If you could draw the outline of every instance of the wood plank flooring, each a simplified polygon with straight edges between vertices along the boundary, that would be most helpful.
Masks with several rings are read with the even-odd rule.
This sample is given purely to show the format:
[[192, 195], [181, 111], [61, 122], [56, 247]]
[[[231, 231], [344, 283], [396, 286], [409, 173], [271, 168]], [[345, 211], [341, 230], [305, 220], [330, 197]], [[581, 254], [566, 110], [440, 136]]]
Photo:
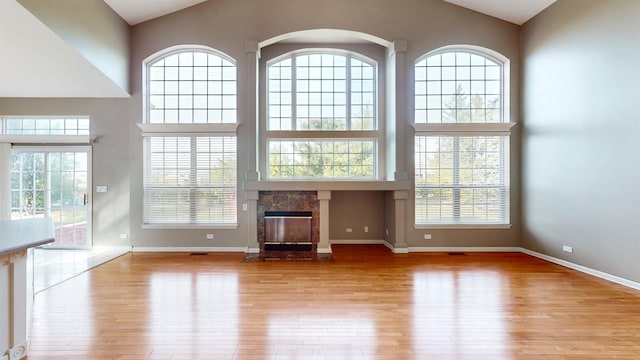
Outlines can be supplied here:
[[38, 294], [35, 299], [28, 360], [77, 359], [165, 360], [220, 359], [450, 359], [492, 360], [496, 359], [640, 359], [640, 292], [518, 253], [418, 254], [392, 254], [386, 247], [334, 245], [333, 262], [287, 261], [243, 262], [243, 254], [128, 254]]

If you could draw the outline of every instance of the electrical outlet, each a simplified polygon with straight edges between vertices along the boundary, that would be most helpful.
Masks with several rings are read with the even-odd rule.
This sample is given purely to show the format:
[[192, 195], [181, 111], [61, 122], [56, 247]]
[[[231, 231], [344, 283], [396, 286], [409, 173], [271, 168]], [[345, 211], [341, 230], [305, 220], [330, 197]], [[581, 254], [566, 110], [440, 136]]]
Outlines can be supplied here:
[[247, 211], [248, 209], [248, 205], [245, 203], [242, 204], [242, 209], [243, 211]]
[[351, 233], [353, 231], [352, 228], [346, 228], [346, 232], [349, 233]]
[[214, 239], [214, 234], [207, 234], [206, 236], [207, 240], [208, 238], [209, 240]]
[[364, 228], [364, 232], [367, 233], [368, 233], [369, 229], [368, 226], [365, 226]]
[[128, 233], [120, 233], [119, 236], [120, 239], [128, 239], [129, 236]]
[[431, 234], [427, 233], [428, 234], [424, 234], [424, 239], [427, 240], [431, 240], [432, 238]]
[[573, 251], [573, 247], [569, 246], [563, 245], [563, 251], [570, 253], [574, 252]]

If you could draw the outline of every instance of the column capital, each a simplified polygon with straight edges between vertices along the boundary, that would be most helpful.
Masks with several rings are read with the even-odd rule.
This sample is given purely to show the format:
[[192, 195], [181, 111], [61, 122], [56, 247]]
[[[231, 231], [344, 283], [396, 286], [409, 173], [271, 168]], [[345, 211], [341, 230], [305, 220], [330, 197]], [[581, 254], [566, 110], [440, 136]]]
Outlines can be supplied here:
[[320, 190], [318, 191], [317, 192], [317, 199], [320, 200], [331, 200], [331, 191], [327, 190]]
[[245, 200], [250, 201], [255, 201], [259, 200], [259, 191], [255, 190], [245, 190]]
[[259, 52], [260, 48], [259, 47], [259, 42], [255, 40], [249, 40], [245, 41], [245, 51], [248, 53], [255, 53]]
[[393, 48], [394, 52], [398, 53], [399, 52], [407, 52], [408, 43], [407, 40], [395, 40], [393, 43]]
[[396, 200], [407, 200], [409, 197], [409, 191], [403, 190], [395, 190], [393, 194], [393, 198]]

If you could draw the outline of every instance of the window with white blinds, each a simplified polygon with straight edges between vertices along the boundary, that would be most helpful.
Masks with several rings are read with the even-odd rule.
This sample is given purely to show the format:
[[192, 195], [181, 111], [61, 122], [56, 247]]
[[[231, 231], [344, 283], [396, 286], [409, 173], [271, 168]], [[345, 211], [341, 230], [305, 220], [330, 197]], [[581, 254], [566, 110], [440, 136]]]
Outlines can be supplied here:
[[234, 127], [227, 125], [236, 123], [237, 110], [236, 83], [236, 66], [232, 59], [211, 49], [198, 47], [173, 49], [146, 62], [145, 100], [146, 104], [145, 121], [142, 125], [144, 150], [144, 180], [143, 223], [149, 226], [233, 226], [237, 224], [237, 139]]
[[415, 67], [415, 124], [416, 132], [414, 145], [415, 225], [442, 226], [488, 225], [510, 225], [510, 192], [509, 167], [510, 129], [504, 104], [508, 102], [504, 78], [508, 78], [508, 60], [478, 49], [445, 48], [426, 55], [417, 61]]
[[508, 174], [505, 173], [508, 161], [509, 136], [425, 136], [417, 135], [415, 139], [415, 210], [416, 222], [420, 224], [509, 224], [509, 197]]
[[214, 137], [202, 136], [145, 136], [145, 165], [144, 224], [235, 224], [237, 220], [237, 204], [236, 165], [237, 149], [235, 136], [218, 136]]

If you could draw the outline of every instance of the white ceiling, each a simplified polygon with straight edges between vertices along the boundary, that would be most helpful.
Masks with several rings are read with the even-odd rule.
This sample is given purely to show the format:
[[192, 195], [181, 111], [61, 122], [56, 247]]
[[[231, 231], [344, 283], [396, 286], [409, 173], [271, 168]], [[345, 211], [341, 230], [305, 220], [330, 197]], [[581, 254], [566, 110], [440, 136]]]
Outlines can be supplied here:
[[158, 17], [207, 1], [208, 0], [155, 0], [151, 1], [147, 0], [104, 0], [107, 4], [123, 18], [128, 24], [133, 25]]
[[[15, 0], [0, 0], [0, 54], [0, 97], [127, 97], [126, 91], [117, 85]], [[520, 25], [557, 0], [443, 0], [450, 3], [464, 7]], [[131, 25], [136, 24], [189, 7], [208, 0], [104, 0], [109, 6]]]
[[444, 0], [444, 1], [470, 9], [488, 15], [519, 25], [523, 24], [537, 14], [555, 2], [557, 0]]

